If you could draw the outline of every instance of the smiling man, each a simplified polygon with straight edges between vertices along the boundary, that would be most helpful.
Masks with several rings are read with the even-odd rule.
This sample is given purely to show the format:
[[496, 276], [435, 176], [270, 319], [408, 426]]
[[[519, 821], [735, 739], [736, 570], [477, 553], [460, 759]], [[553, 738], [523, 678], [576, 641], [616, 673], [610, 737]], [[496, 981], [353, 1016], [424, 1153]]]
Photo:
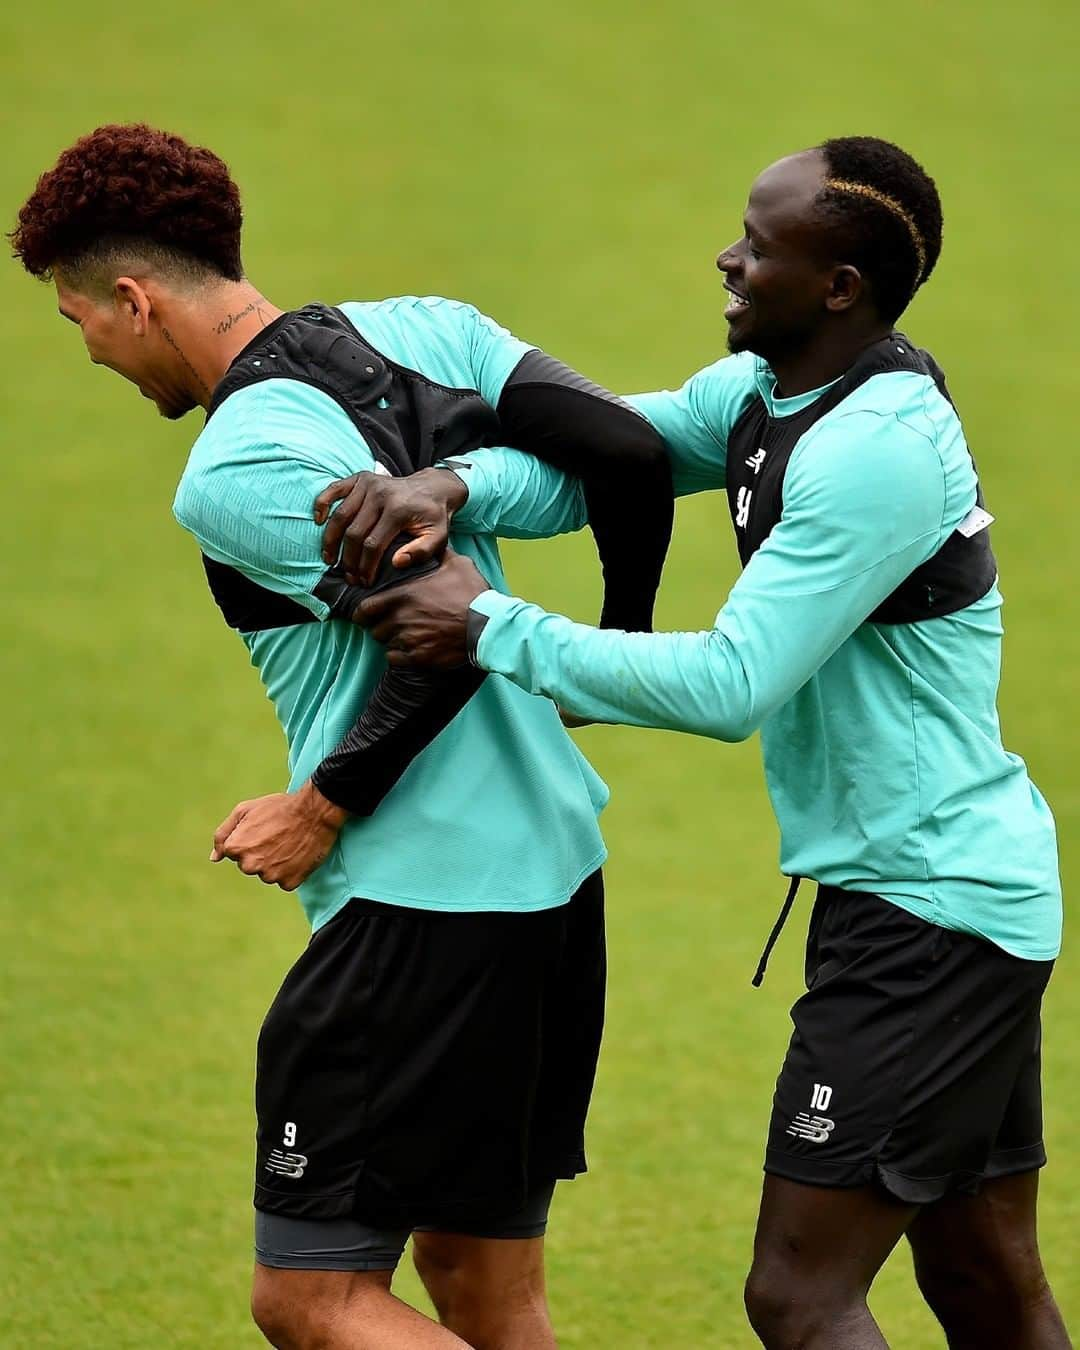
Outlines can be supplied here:
[[[893, 326], [940, 256], [942, 214], [933, 180], [900, 148], [873, 138], [843, 138], [778, 161], [753, 183], [741, 237], [720, 254], [731, 355], [696, 374], [680, 389], [634, 400], [667, 441], [679, 493], [725, 488], [743, 571], [710, 629], [697, 633], [605, 634], [489, 589], [466, 559], [449, 554], [438, 574], [365, 602], [359, 611], [399, 665], [474, 663], [587, 718], [741, 740], [760, 730], [785, 873], [819, 885], [806, 948], [807, 991], [793, 1007], [794, 1034], [776, 1085], [747, 1309], [760, 1340], [775, 1350], [869, 1350], [886, 1344], [865, 1303], [871, 1282], [901, 1235], [909, 1237], [920, 1287], [955, 1348], [1054, 1350], [1070, 1344], [1042, 1270], [1036, 1236], [1037, 1176], [1042, 1163], [1039, 1008], [1060, 942], [1061, 902], [1053, 818], [1019, 758], [1003, 749], [996, 710], [1001, 640], [1001, 596], [975, 467], [939, 367]], [[587, 515], [579, 488], [532, 459], [506, 451], [479, 451], [445, 474], [394, 486], [386, 529], [406, 519], [409, 495], [430, 481], [460, 530], [498, 530], [531, 496], [550, 521], [560, 491], [563, 529], [580, 528]], [[446, 536], [433, 516], [410, 549], [414, 559], [435, 556]], [[347, 515], [364, 482], [338, 487]]]

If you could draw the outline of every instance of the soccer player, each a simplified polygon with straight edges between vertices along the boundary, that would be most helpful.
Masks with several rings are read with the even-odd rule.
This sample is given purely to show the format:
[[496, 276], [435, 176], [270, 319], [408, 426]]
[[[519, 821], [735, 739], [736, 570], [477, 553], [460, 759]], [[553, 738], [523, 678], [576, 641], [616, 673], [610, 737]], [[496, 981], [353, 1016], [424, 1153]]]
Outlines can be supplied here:
[[[1043, 1272], [1036, 1237], [1036, 1191], [1041, 1164], [1040, 1003], [1060, 944], [1061, 902], [1053, 818], [1019, 758], [1003, 749], [997, 714], [1002, 604], [976, 470], [939, 367], [893, 326], [940, 256], [942, 213], [935, 184], [907, 153], [876, 138], [842, 138], [778, 161], [754, 181], [740, 238], [720, 254], [731, 355], [691, 377], [681, 389], [635, 400], [668, 442], [678, 492], [726, 489], [743, 571], [709, 631], [672, 634], [602, 633], [488, 588], [466, 558], [448, 555], [439, 573], [363, 602], [361, 613], [401, 667], [471, 661], [586, 718], [741, 740], [761, 730], [768, 787], [780, 827], [782, 870], [797, 879], [819, 883], [806, 946], [807, 991], [793, 1007], [794, 1034], [778, 1080], [768, 1134], [764, 1187], [745, 1305], [765, 1346], [865, 1350], [886, 1344], [865, 1303], [871, 1281], [902, 1234], [910, 1240], [919, 1286], [955, 1348], [1050, 1350], [1070, 1343]], [[529, 457], [488, 450], [464, 457], [455, 477], [440, 472], [380, 488], [351, 478], [329, 491], [346, 519], [374, 490], [381, 498], [384, 534], [402, 519], [402, 503], [421, 490], [440, 497], [407, 553], [415, 562], [440, 550], [447, 514], [457, 530], [498, 531], [511, 504], [516, 523], [531, 493], [550, 522], [561, 490], [564, 528], [579, 528], [587, 515], [578, 486]]]
[[[589, 464], [601, 514], [636, 475], [635, 510], [654, 544], [636, 556], [611, 537], [597, 539], [606, 564], [605, 622], [647, 627], [672, 509], [668, 460], [647, 419], [460, 302], [410, 298], [281, 312], [246, 279], [240, 262], [240, 195], [219, 157], [145, 125], [104, 126], [66, 150], [22, 208], [12, 243], [30, 273], [54, 279], [61, 314], [79, 326], [91, 359], [120, 373], [170, 419], [201, 406], [208, 413], [176, 492], [175, 516], [200, 542], [213, 595], [257, 667], [288, 737], [292, 790], [238, 806], [215, 837], [214, 855], [300, 894], [314, 937], [285, 980], [261, 1031], [257, 1069], [256, 1256], [253, 1315], [275, 1346], [541, 1349], [555, 1345], [544, 1296], [543, 1235], [555, 1181], [584, 1171], [583, 1130], [602, 1029], [605, 968], [599, 814], [607, 790], [564, 732], [550, 702], [470, 670], [436, 678], [387, 675], [382, 650], [349, 616], [365, 592], [322, 549], [311, 503], [330, 481], [361, 463], [390, 475], [501, 438], [559, 461]], [[391, 1277], [411, 1230], [419, 1268], [444, 1324], [440, 1327], [391, 1295]], [[495, 542], [481, 533], [457, 541], [494, 587], [505, 587]], [[524, 532], [549, 530], [531, 495]]]

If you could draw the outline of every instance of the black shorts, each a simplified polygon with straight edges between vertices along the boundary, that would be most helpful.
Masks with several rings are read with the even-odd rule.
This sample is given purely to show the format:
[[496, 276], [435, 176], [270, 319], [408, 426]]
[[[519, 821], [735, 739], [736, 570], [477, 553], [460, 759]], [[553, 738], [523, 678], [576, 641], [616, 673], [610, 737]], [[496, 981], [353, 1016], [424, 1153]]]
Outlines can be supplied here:
[[265, 1020], [259, 1041], [256, 1098], [258, 1120], [255, 1207], [265, 1213], [315, 1219], [350, 1217], [382, 1229], [423, 1226], [467, 1232], [520, 1211], [541, 1185], [585, 1171], [584, 1129], [602, 1033], [606, 973], [602, 877], [597, 871], [564, 906], [533, 912], [432, 912], [355, 898], [317, 933], [287, 976]]
[[776, 1087], [765, 1165], [767, 1172], [811, 1185], [846, 1188], [876, 1182], [906, 1203], [927, 1204], [952, 1191], [974, 1192], [981, 1180], [1039, 1168], [1043, 1163], [1040, 1063], [1040, 1007], [1054, 963], [1019, 960], [986, 941], [933, 925], [876, 896], [821, 887], [811, 918], [806, 957], [807, 992], [792, 1008], [794, 1032]]

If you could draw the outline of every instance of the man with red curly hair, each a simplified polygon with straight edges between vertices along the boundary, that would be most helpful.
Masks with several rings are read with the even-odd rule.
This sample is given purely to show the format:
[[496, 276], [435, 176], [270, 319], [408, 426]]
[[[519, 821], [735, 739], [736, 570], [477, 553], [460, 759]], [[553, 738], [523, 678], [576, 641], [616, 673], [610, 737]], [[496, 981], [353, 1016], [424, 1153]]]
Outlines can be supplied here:
[[[198, 539], [214, 598], [249, 650], [290, 740], [291, 791], [239, 804], [216, 833], [213, 856], [300, 894], [314, 937], [284, 982], [259, 1036], [254, 1319], [275, 1346], [546, 1349], [555, 1345], [544, 1294], [543, 1235], [555, 1181], [584, 1171], [583, 1130], [603, 1025], [604, 944], [599, 814], [607, 790], [565, 734], [552, 704], [471, 669], [421, 678], [387, 671], [383, 649], [351, 619], [369, 588], [323, 551], [311, 504], [329, 483], [361, 467], [399, 476], [484, 444], [506, 443], [585, 470], [606, 575], [605, 624], [646, 629], [671, 521], [670, 472], [660, 437], [639, 414], [464, 304], [428, 297], [282, 312], [245, 277], [240, 258], [241, 199], [225, 164], [212, 152], [143, 125], [104, 126], [66, 150], [24, 205], [11, 240], [28, 272], [55, 281], [61, 315], [79, 326], [91, 359], [123, 375], [170, 420], [201, 406], [208, 414], [176, 493], [176, 518]], [[533, 532], [513, 512], [454, 541], [495, 587], [506, 588], [492, 533]], [[411, 1231], [418, 1267], [441, 1317], [439, 1326], [391, 1295], [391, 1276]], [[611, 505], [638, 521], [622, 554], [611, 527]], [[374, 579], [376, 588], [396, 581], [388, 562]]]

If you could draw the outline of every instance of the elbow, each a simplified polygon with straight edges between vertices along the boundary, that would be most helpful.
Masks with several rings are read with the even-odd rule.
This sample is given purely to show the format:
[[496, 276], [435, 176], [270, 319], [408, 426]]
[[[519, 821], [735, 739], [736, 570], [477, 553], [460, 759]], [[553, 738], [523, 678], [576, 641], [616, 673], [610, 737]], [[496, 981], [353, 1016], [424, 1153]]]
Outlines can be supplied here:
[[722, 718], [714, 724], [709, 734], [714, 738], [725, 743], [734, 744], [742, 743], [751, 738], [758, 729], [759, 723], [757, 719], [750, 717], [742, 717], [728, 716]]
[[627, 435], [622, 447], [623, 465], [640, 474], [656, 486], [665, 486], [668, 492], [672, 493], [672, 461], [665, 442], [660, 435], [642, 415], [634, 414], [637, 424]]
[[719, 691], [713, 690], [713, 698], [709, 707], [698, 706], [664, 724], [674, 729], [726, 743], [735, 744], [746, 741], [759, 729], [760, 719], [749, 705], [736, 706], [738, 700], [726, 699], [719, 695]]
[[704, 688], [698, 701], [701, 730], [712, 738], [731, 744], [741, 743], [751, 738], [759, 728], [765, 715], [760, 694], [736, 643], [715, 628], [704, 636], [703, 649], [707, 668], [712, 676], [708, 684], [708, 703], [706, 708]]

